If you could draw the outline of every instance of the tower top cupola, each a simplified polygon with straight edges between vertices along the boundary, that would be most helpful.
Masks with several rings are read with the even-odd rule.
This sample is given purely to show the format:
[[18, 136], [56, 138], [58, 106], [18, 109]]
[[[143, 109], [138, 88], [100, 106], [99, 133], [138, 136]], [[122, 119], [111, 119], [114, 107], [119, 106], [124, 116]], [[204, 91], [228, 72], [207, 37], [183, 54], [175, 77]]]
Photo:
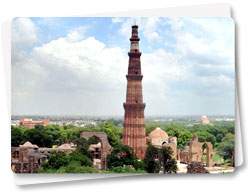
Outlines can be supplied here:
[[138, 36], [138, 24], [137, 26], [136, 24], [132, 26], [132, 32], [130, 40], [131, 43], [130, 48], [129, 56], [132, 55], [138, 55], [139, 58], [141, 54], [139, 51], [139, 42], [140, 40]]
[[137, 26], [136, 24], [132, 26], [132, 35], [130, 39], [130, 41], [139, 41], [140, 40], [138, 36], [138, 24]]

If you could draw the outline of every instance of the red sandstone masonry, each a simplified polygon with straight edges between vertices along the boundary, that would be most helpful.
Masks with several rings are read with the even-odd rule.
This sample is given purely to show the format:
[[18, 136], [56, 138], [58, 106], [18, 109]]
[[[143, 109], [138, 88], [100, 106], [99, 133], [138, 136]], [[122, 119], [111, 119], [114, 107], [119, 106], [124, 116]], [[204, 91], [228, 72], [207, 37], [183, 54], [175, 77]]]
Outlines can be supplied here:
[[127, 145], [134, 148], [134, 151], [139, 159], [143, 158], [145, 154], [146, 145], [145, 122], [144, 114], [145, 104], [143, 103], [142, 86], [142, 80], [143, 76], [141, 72], [141, 65], [140, 60], [141, 52], [139, 52], [139, 45], [138, 28], [137, 24], [132, 27], [132, 37], [130, 38], [131, 44], [130, 52], [128, 53], [129, 57], [129, 63], [127, 79], [127, 86], [126, 103], [123, 104], [125, 111], [124, 121], [123, 144]]

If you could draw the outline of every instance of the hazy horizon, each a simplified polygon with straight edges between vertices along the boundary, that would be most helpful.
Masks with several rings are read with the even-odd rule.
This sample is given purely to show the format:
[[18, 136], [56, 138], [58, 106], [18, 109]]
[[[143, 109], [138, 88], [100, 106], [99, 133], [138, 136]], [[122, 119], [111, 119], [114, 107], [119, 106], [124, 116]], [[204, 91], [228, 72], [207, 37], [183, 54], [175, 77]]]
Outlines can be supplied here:
[[[124, 115], [75, 115], [61, 114], [57, 115], [43, 114], [42, 115], [38, 114], [20, 114], [16, 115], [11, 115], [11, 117], [29, 116], [44, 117], [48, 116], [55, 117], [119, 117], [124, 118]], [[191, 115], [146, 115], [145, 118], [154, 117], [194, 117], [203, 116], [199, 114], [193, 114]], [[209, 114], [211, 115], [205, 115], [208, 117], [235, 117], [235, 115], [227, 115], [229, 114], [223, 115], [214, 115]]]

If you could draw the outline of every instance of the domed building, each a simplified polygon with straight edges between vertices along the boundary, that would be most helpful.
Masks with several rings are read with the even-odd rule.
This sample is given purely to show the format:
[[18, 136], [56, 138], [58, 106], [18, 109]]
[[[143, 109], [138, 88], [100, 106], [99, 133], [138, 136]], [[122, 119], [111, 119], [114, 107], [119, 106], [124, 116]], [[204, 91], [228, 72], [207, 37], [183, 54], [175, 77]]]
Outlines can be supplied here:
[[210, 123], [210, 121], [207, 117], [206, 115], [202, 115], [201, 120], [200, 118], [200, 123], [203, 124], [208, 125], [212, 125], [212, 123]]
[[168, 136], [168, 135], [165, 131], [158, 127], [152, 131], [147, 138], [147, 143], [149, 142], [153, 145], [157, 147], [168, 146], [172, 148], [173, 152], [173, 156], [176, 160], [177, 152], [177, 139], [176, 137], [172, 137]]
[[168, 143], [169, 137], [167, 133], [163, 130], [160, 128], [158, 127], [150, 133], [148, 138], [150, 139], [151, 144], [157, 146], [161, 146], [165, 143]]

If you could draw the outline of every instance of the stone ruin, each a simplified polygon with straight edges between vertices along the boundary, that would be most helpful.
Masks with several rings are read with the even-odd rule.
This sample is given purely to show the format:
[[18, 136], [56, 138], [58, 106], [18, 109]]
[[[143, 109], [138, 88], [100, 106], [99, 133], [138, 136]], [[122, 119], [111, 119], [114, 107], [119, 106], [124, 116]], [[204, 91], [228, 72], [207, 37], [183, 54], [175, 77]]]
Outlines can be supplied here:
[[[181, 163], [190, 164], [193, 162], [203, 163], [202, 164], [203, 166], [208, 167], [213, 167], [213, 156], [214, 152], [213, 151], [212, 144], [209, 142], [199, 142], [198, 139], [197, 135], [194, 135], [192, 140], [190, 141], [189, 146], [187, 146], [182, 150], [178, 150], [178, 161], [179, 159]], [[203, 156], [206, 156], [206, 163], [203, 162]]]
[[[211, 142], [199, 142], [198, 138], [195, 134], [193, 138], [188, 145], [182, 150], [177, 149], [177, 142], [176, 137], [169, 137], [167, 133], [159, 128], [155, 129], [157, 130], [152, 131], [147, 139], [149, 141], [154, 145], [158, 147], [167, 146], [171, 147], [173, 150], [173, 157], [177, 160], [184, 164], [188, 164], [188, 173], [199, 173], [206, 172], [206, 168], [205, 170], [204, 167], [213, 167], [213, 154], [214, 154]], [[70, 153], [75, 150], [75, 146], [66, 143], [56, 148], [40, 148], [36, 145], [31, 144], [30, 142], [26, 142], [25, 144], [18, 147], [11, 147], [11, 166], [12, 170], [16, 173], [31, 173], [35, 171], [40, 169], [42, 163], [46, 162], [53, 151], [59, 152], [62, 151], [68, 153]], [[87, 140], [94, 136], [99, 139], [99, 143], [95, 144], [91, 144], [89, 149], [93, 156], [93, 167], [99, 170], [104, 170], [106, 167], [106, 157], [111, 151], [111, 147], [108, 141], [107, 136], [105, 132], [95, 131], [83, 131], [80, 135], [80, 137], [83, 137]], [[206, 162], [203, 161], [203, 156], [207, 157], [206, 158]]]
[[18, 147], [11, 147], [11, 168], [13, 172], [18, 173], [32, 173], [40, 169], [42, 164], [47, 161], [52, 152], [56, 151], [57, 152], [65, 152], [68, 154], [74, 151], [75, 149], [69, 144], [64, 144], [60, 146], [57, 148], [40, 148], [36, 145], [33, 144], [29, 142], [24, 143], [26, 144], [21, 145]]
[[[52, 152], [64, 152], [68, 154], [72, 152], [77, 148], [71, 143], [66, 143], [56, 148], [41, 148], [27, 141], [26, 143], [17, 147], [11, 147], [11, 169], [16, 173], [32, 173], [40, 169], [42, 164], [47, 161]], [[87, 140], [94, 136], [100, 139], [100, 143], [91, 145], [89, 149], [91, 153], [92, 152], [95, 159], [94, 160], [93, 165], [96, 169], [101, 170], [105, 169], [106, 165], [106, 156], [110, 153], [111, 147], [107, 139], [107, 136], [105, 132], [93, 131], [85, 131], [80, 134], [80, 137], [84, 137]]]
[[[100, 140], [100, 144], [95, 144], [90, 146], [90, 150], [93, 154], [94, 159], [93, 160], [93, 167], [99, 170], [103, 170], [106, 169], [106, 160], [107, 154], [109, 154], [111, 150], [111, 147], [109, 143], [107, 138], [107, 134], [105, 132], [95, 131], [83, 131], [80, 135], [80, 137], [82, 137], [86, 139], [87, 140], [91, 138], [92, 137], [96, 137]], [[101, 147], [98, 147], [99, 146]]]

